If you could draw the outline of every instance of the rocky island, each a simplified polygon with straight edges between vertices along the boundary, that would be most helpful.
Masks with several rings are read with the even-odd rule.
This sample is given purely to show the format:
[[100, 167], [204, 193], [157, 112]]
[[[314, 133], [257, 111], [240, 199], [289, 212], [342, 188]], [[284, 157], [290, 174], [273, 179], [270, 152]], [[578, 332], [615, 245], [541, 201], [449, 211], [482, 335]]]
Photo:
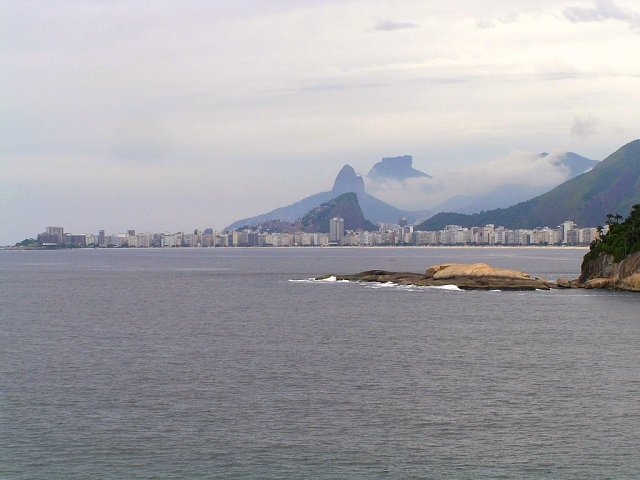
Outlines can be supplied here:
[[438, 286], [453, 285], [464, 290], [547, 290], [557, 287], [555, 283], [534, 277], [527, 273], [515, 270], [495, 268], [485, 263], [475, 263], [471, 264], [440, 264], [429, 267], [424, 274], [408, 272], [393, 272], [381, 270], [372, 270], [349, 275], [327, 275], [316, 278], [316, 280], [324, 280], [331, 277], [341, 280], [363, 282], [394, 283], [400, 285], [431, 286]]

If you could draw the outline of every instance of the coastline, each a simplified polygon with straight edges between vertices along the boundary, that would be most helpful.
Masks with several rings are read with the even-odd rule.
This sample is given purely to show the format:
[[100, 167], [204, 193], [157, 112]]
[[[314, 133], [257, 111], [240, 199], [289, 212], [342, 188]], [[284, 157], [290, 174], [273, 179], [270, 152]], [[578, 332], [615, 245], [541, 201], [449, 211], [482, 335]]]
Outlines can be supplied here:
[[354, 246], [298, 246], [280, 246], [276, 247], [270, 246], [226, 247], [137, 247], [92, 248], [90, 247], [76, 248], [57, 248], [53, 249], [41, 248], [30, 248], [10, 246], [0, 246], [0, 251], [67, 251], [74, 250], [90, 251], [97, 250], [103, 251], [122, 250], [194, 250], [209, 249], [216, 250], [239, 249], [251, 250], [276, 249], [318, 249], [322, 250], [345, 249], [422, 249], [426, 250], [433, 249], [481, 249], [494, 248], [499, 249], [522, 250], [546, 249], [555, 250], [580, 250], [589, 251], [589, 246], [566, 245], [568, 246], [557, 245], [440, 245], [378, 245], [366, 246], [362, 245]]

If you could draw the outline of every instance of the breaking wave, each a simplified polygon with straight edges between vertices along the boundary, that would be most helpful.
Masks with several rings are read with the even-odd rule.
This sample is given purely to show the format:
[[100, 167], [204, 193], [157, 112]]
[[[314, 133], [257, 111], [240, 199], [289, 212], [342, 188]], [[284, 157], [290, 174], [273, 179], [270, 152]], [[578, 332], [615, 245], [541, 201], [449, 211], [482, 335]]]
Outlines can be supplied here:
[[375, 289], [388, 288], [406, 291], [417, 291], [436, 290], [456, 292], [460, 292], [464, 291], [455, 285], [429, 286], [407, 285], [401, 285], [391, 282], [367, 282], [343, 280], [338, 280], [336, 276], [332, 276], [322, 279], [309, 278], [305, 279], [289, 279], [288, 282], [301, 283], [350, 283], [364, 286], [366, 288]]

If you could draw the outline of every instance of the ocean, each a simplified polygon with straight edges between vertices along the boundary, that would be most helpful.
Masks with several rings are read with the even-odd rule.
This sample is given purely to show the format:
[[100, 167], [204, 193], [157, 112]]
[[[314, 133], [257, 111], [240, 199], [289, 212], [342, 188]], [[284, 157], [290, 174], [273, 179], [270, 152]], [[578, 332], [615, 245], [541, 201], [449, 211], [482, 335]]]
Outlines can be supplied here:
[[565, 248], [231, 248], [223, 249], [150, 249], [35, 251], [0, 251], [0, 479], [63, 479], [492, 478], [639, 478], [640, 470], [640, 295], [620, 292], [569, 290], [521, 292], [469, 292], [450, 289], [393, 287], [307, 280], [324, 273], [350, 273], [377, 268], [400, 271], [421, 271], [434, 263], [483, 261], [496, 266], [521, 269], [554, 281], [558, 276], [577, 277], [584, 250]]

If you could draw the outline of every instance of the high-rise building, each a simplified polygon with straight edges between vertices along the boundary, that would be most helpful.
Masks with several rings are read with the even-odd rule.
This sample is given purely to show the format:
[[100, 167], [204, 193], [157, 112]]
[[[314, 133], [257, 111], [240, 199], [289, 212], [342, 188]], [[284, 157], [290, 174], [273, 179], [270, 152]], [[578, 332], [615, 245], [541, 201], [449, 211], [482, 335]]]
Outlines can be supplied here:
[[344, 218], [335, 217], [330, 220], [330, 228], [329, 239], [330, 243], [335, 243], [340, 244], [344, 236]]
[[106, 248], [107, 244], [106, 246], [105, 230], [99, 230], [98, 237], [98, 246], [102, 248]]
[[55, 237], [56, 241], [56, 243], [60, 245], [64, 243], [64, 228], [62, 227], [48, 226], [50, 227], [46, 227], [46, 234], [52, 237]]
[[561, 226], [562, 232], [562, 243], [568, 243], [568, 239], [569, 231], [574, 229], [575, 227], [574, 222], [572, 221], [566, 220], [568, 221], [563, 222]]

